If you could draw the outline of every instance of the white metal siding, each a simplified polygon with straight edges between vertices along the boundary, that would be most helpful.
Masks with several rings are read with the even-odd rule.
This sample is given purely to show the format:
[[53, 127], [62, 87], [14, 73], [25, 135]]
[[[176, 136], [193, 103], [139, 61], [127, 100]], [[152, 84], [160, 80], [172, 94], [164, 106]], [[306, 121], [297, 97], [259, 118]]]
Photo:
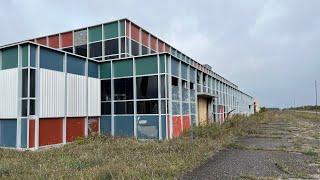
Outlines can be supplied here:
[[17, 118], [18, 98], [18, 70], [19, 69], [15, 68], [14, 69], [2, 70], [0, 72], [0, 118], [12, 118], [16, 119]]
[[45, 69], [40, 69], [40, 99], [39, 97], [40, 103], [40, 118], [51, 117], [63, 117], [64, 115], [64, 106], [65, 108], [64, 100], [65, 94], [65, 82], [64, 84], [65, 78], [64, 80], [65, 73], [63, 72], [54, 71]]
[[86, 77], [84, 76], [77, 75], [71, 74], [67, 74], [67, 116], [72, 117], [77, 117], [86, 116], [86, 105], [85, 100], [86, 94]]
[[88, 116], [99, 116], [101, 115], [100, 104], [100, 79], [92, 78], [89, 77], [88, 80]]

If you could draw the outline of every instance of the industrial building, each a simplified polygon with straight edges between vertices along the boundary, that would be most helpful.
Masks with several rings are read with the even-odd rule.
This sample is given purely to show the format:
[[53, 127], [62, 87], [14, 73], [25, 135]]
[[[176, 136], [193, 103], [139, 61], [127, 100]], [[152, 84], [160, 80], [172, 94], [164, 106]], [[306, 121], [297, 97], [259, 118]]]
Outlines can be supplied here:
[[0, 47], [0, 147], [24, 149], [35, 149], [64, 144], [79, 138], [84, 138], [93, 133], [109, 136], [122, 136], [135, 137], [139, 139], [155, 139], [164, 140], [178, 137], [191, 127], [212, 122], [222, 123], [229, 114], [242, 114], [249, 115], [254, 112], [254, 101], [252, 97], [243, 92], [234, 84], [212, 71], [211, 66], [201, 64], [126, 18], [115, 21], [28, 40]]

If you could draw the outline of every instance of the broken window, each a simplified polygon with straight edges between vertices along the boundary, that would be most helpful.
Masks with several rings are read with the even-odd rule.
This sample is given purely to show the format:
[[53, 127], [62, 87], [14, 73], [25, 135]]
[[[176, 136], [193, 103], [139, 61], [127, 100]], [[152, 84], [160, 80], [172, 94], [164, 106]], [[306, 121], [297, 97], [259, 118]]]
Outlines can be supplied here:
[[157, 100], [153, 100], [151, 101], [137, 101], [137, 113], [140, 114], [158, 114], [158, 102]]
[[133, 101], [126, 101], [122, 102], [115, 102], [114, 105], [115, 110], [114, 108], [115, 115], [116, 114], [133, 114], [134, 112]]
[[114, 99], [117, 100], [126, 100], [133, 99], [133, 78], [125, 78], [121, 79], [115, 79], [114, 82]]
[[158, 98], [158, 80], [157, 76], [143, 76], [145, 77], [140, 77], [136, 78], [137, 86], [137, 98], [139, 99], [143, 99]]
[[111, 101], [111, 80], [102, 80], [101, 83], [101, 101]]

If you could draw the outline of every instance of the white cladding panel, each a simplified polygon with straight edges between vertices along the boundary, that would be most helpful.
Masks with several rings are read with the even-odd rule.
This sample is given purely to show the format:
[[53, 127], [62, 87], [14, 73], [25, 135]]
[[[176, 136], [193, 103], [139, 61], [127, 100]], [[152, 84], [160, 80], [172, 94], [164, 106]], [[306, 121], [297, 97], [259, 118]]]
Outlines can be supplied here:
[[92, 78], [89, 77], [88, 80], [88, 116], [99, 116], [101, 115], [100, 96], [100, 79]]
[[67, 74], [67, 116], [72, 117], [79, 117], [86, 116], [86, 78], [87, 77], [78, 75], [72, 74]]
[[15, 68], [14, 69], [2, 70], [0, 70], [0, 118], [12, 118], [16, 119], [17, 118], [18, 108], [18, 70], [19, 69]]
[[64, 100], [65, 96], [65, 73], [63, 72], [54, 71], [45, 69], [40, 69], [40, 96], [39, 100], [40, 104], [40, 118], [53, 117], [62, 117], [64, 116], [65, 104]]

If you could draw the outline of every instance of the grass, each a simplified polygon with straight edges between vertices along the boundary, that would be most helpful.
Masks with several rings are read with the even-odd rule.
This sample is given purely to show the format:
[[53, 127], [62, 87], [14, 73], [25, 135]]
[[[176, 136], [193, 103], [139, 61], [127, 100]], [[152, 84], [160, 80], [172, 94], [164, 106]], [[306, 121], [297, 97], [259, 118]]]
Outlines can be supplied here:
[[269, 113], [261, 113], [249, 117], [239, 116], [235, 116], [223, 125], [211, 125], [195, 127], [192, 132], [190, 131], [180, 138], [168, 141], [141, 141], [131, 138], [93, 137], [83, 140], [79, 140], [60, 148], [47, 150], [36, 152], [21, 152], [10, 150], [0, 149], [0, 178], [17, 179], [174, 179], [198, 166], [220, 149], [228, 146], [236, 136], [248, 134], [254, 134], [256, 125], [270, 119], [274, 119], [275, 114]]

